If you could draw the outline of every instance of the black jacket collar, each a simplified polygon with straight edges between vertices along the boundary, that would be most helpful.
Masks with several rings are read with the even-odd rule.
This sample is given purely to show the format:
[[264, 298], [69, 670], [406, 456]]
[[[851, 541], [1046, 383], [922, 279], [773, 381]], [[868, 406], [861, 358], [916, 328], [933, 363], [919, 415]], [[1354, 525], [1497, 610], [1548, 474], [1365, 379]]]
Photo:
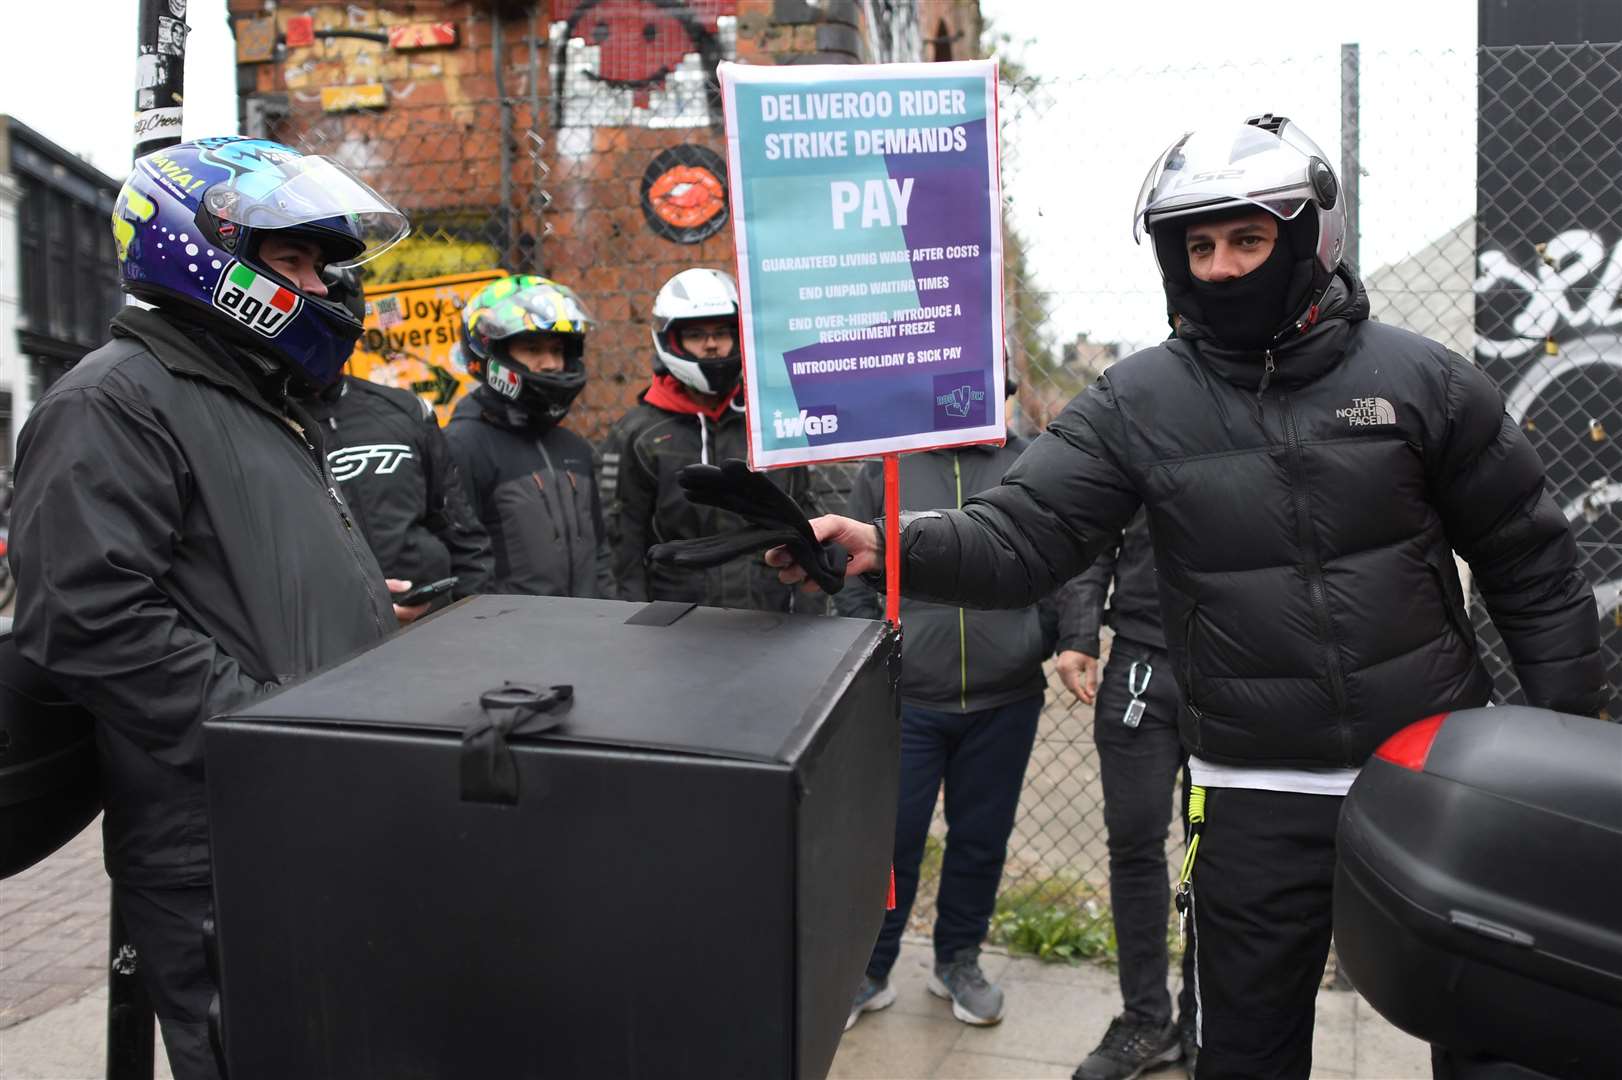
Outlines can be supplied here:
[[201, 326], [171, 312], [126, 306], [113, 316], [111, 327], [114, 336], [139, 339], [165, 368], [176, 374], [201, 379], [245, 397], [252, 403], [278, 416], [286, 415], [286, 377], [274, 363], [227, 343]]
[[[1369, 318], [1370, 307], [1366, 292], [1351, 271], [1341, 268], [1327, 290], [1315, 323], [1303, 332], [1272, 347], [1275, 367], [1267, 386], [1286, 390], [1310, 384], [1335, 367], [1342, 359], [1354, 324]], [[1265, 372], [1265, 350], [1232, 349], [1217, 343], [1206, 329], [1185, 318], [1178, 323], [1177, 339], [1188, 344], [1202, 363], [1224, 381], [1247, 390], [1258, 390]]]

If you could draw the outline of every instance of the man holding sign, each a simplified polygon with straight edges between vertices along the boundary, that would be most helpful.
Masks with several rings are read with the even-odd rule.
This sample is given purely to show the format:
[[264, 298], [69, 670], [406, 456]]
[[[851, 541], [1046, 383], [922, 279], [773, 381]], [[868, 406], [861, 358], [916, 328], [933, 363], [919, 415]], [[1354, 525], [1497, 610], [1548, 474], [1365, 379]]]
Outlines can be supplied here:
[[[1390, 735], [1423, 716], [1485, 704], [1492, 685], [1469, 633], [1452, 552], [1469, 561], [1532, 705], [1594, 716], [1606, 695], [1595, 608], [1566, 519], [1548, 495], [1542, 465], [1492, 384], [1471, 362], [1424, 338], [1368, 320], [1368, 299], [1342, 255], [1346, 215], [1335, 175], [1317, 145], [1284, 118], [1269, 116], [1184, 134], [1151, 167], [1135, 212], [1137, 231], [1151, 239], [1178, 335], [1119, 363], [1073, 401], [997, 486], [957, 508], [906, 515], [900, 526], [901, 585], [912, 598], [995, 607], [1025, 606], [1085, 568], [1143, 506], [1150, 520], [1169, 653], [1184, 705], [1179, 722], [1194, 785], [1190, 818], [1199, 843], [1186, 862], [1177, 905], [1196, 925], [1198, 1077], [1307, 1077], [1317, 988], [1330, 942], [1335, 827], [1342, 798], [1365, 759]], [[844, 517], [813, 521], [818, 538], [841, 543], [852, 556], [848, 574], [881, 570], [881, 530]], [[803, 575], [780, 548], [767, 555], [789, 581]]]

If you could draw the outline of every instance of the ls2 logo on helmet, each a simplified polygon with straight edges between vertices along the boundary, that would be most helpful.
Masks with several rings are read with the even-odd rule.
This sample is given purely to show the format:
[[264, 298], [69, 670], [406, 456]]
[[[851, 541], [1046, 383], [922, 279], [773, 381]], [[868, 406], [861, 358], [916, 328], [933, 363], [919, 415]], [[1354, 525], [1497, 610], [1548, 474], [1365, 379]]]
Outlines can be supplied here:
[[301, 297], [241, 263], [233, 262], [219, 280], [212, 298], [213, 306], [243, 325], [266, 337], [275, 337], [296, 317], [302, 305]]

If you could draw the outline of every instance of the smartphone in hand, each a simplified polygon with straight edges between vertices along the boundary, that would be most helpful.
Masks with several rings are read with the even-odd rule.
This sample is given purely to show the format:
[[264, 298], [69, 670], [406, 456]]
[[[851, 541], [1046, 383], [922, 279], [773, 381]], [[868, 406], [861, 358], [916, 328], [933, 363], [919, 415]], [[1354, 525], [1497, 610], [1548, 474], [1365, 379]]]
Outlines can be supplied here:
[[391, 593], [391, 599], [393, 604], [403, 607], [409, 607], [427, 603], [432, 600], [451, 591], [459, 581], [459, 576], [452, 576], [414, 587], [404, 593]]

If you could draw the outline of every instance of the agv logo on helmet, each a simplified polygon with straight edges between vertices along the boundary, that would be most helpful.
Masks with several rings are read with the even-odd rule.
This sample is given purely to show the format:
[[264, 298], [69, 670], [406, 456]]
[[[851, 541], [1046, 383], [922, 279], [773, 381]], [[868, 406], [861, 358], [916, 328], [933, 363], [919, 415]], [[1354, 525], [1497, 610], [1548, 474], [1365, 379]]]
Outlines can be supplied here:
[[303, 302], [298, 294], [281, 286], [239, 262], [233, 261], [216, 286], [212, 300], [213, 305], [244, 326], [266, 337], [274, 338], [298, 313]]

